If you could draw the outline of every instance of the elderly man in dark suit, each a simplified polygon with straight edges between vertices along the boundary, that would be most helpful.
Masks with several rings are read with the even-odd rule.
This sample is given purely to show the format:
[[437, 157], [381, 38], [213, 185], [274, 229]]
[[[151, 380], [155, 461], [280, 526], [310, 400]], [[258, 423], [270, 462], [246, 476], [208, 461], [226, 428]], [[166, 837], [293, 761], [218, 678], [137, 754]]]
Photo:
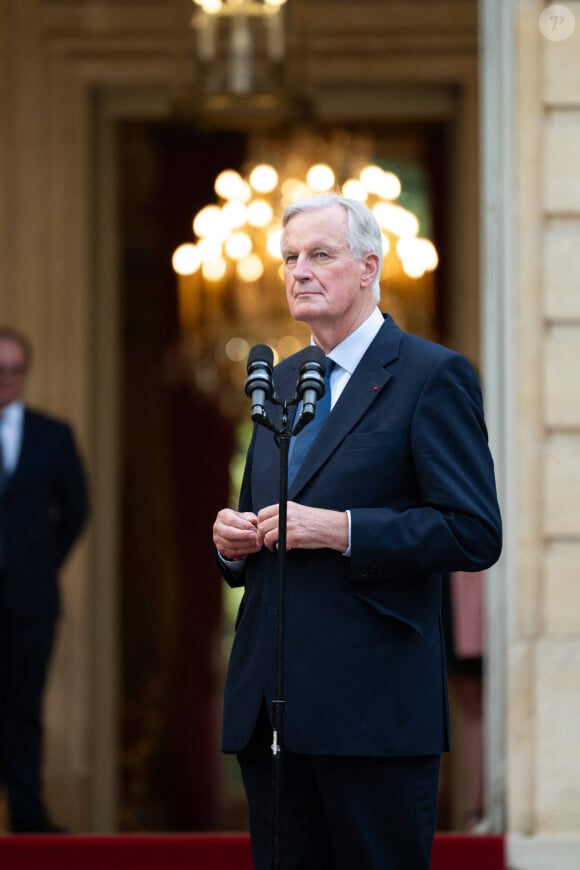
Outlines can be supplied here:
[[[501, 523], [478, 380], [468, 360], [453, 351], [404, 332], [377, 308], [382, 257], [381, 231], [367, 206], [331, 194], [292, 203], [283, 215], [282, 249], [288, 302], [293, 317], [310, 325], [313, 340], [332, 362], [330, 414], [289, 484], [287, 514], [284, 676], [286, 715], [282, 757], [280, 843], [283, 870], [428, 870], [435, 825], [440, 754], [449, 748], [448, 701], [441, 613], [441, 573], [488, 568], [500, 557]], [[214, 540], [223, 574], [231, 585], [245, 585], [225, 687], [223, 750], [238, 755], [247, 796], [255, 867], [261, 870], [271, 867], [271, 711], [275, 690], [279, 505], [279, 451], [270, 431], [256, 425], [249, 450], [238, 511], [223, 508], [214, 522]], [[278, 395], [291, 396], [296, 388], [299, 360], [292, 356], [273, 370]], [[268, 413], [275, 422], [281, 409], [269, 404]]]
[[42, 791], [42, 701], [60, 607], [57, 573], [82, 529], [88, 514], [85, 475], [70, 425], [24, 406], [22, 396], [31, 355], [28, 339], [9, 327], [0, 327], [0, 780], [7, 789], [11, 829], [15, 833], [55, 833], [61, 830], [51, 821], [45, 807]]

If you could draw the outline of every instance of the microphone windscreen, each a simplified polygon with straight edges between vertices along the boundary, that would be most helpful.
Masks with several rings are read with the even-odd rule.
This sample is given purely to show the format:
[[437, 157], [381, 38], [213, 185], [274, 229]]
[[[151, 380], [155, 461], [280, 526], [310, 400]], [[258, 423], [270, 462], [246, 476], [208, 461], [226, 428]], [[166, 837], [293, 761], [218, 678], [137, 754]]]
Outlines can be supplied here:
[[251, 348], [248, 359], [248, 367], [259, 361], [260, 362], [264, 362], [272, 368], [274, 358], [272, 349], [268, 345], [262, 344], [258, 344]]
[[322, 368], [322, 372], [324, 375], [326, 368], [326, 356], [323, 350], [319, 347], [315, 345], [310, 345], [303, 349], [300, 356], [300, 365], [304, 365], [311, 362], [318, 363]]

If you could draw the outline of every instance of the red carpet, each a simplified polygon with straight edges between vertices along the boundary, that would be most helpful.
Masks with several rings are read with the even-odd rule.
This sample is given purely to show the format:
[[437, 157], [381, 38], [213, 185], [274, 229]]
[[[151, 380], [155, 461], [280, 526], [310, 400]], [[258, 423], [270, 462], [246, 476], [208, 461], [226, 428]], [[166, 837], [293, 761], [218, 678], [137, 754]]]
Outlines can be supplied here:
[[[0, 836], [0, 870], [252, 870], [249, 841], [244, 834], [194, 834], [190, 835], [76, 835], [54, 836]], [[504, 841], [501, 836], [465, 836], [449, 834], [438, 834], [435, 841], [432, 859], [432, 870], [505, 870]]]

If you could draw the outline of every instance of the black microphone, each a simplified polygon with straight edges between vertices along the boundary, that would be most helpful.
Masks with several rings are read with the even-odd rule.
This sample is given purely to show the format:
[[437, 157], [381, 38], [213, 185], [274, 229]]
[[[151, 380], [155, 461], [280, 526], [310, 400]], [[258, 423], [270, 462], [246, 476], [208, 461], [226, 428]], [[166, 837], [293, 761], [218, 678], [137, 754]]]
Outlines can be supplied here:
[[268, 345], [256, 345], [250, 350], [247, 367], [248, 377], [245, 384], [245, 393], [250, 398], [252, 405], [252, 421], [261, 423], [266, 417], [265, 402], [272, 396], [273, 390], [272, 372], [273, 360], [273, 351]]
[[325, 392], [326, 357], [321, 348], [311, 345], [303, 350], [301, 354], [301, 363], [299, 371], [297, 386], [297, 393], [303, 404], [298, 425], [299, 430], [314, 418], [317, 400], [321, 398]]

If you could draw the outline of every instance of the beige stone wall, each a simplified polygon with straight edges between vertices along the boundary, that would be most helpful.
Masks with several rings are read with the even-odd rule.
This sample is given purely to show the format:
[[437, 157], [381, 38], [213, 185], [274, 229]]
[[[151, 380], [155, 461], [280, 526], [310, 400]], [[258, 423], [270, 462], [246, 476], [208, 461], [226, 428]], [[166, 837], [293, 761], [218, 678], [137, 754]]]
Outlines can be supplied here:
[[[94, 186], [99, 156], [115, 158], [110, 143], [115, 116], [114, 108], [106, 119], [106, 97], [136, 89], [138, 95], [150, 88], [148, 105], [156, 105], [157, 95], [175, 75], [175, 3], [128, 4], [45, 2], [38, 0], [2, 0], [0, 7], [0, 319], [26, 331], [34, 344], [36, 363], [31, 374], [28, 400], [73, 422], [88, 468], [91, 492], [92, 514], [88, 533], [74, 553], [62, 576], [65, 615], [61, 624], [46, 700], [46, 781], [49, 803], [57, 821], [74, 830], [112, 830], [115, 823], [116, 721], [116, 590], [117, 432], [115, 427], [116, 325], [114, 320], [115, 258], [112, 168], [101, 172], [98, 197]], [[98, 211], [109, 195], [109, 210], [105, 216]], [[141, 44], [133, 38], [140, 30]]]
[[580, 755], [580, 164], [580, 2], [563, 4], [576, 20], [576, 31], [562, 42], [547, 38], [539, 28], [539, 16], [546, 3], [520, 2], [517, 6], [517, 304], [518, 348], [517, 461], [518, 547], [514, 616], [509, 647], [507, 787], [508, 829], [513, 834], [512, 857], [514, 867], [580, 867], [580, 778], [577, 760]]

